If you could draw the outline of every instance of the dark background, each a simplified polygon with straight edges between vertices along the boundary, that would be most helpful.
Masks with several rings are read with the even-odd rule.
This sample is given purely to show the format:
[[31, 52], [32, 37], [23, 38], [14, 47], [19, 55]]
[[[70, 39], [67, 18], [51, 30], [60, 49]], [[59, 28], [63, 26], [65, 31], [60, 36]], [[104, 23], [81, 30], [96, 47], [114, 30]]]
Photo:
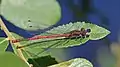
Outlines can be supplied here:
[[[71, 21], [75, 22], [76, 21], [88, 21], [101, 26], [106, 28], [111, 31], [111, 34], [105, 38], [97, 41], [90, 41], [85, 44], [85, 45], [78, 47], [69, 48], [68, 50], [70, 51], [69, 56], [69, 58], [82, 57], [83, 57], [91, 61], [94, 65], [94, 67], [102, 67], [99, 65], [101, 65], [98, 61], [97, 57], [98, 55], [98, 50], [103, 47], [106, 47], [104, 48], [109, 50], [107, 51], [111, 51], [110, 49], [110, 45], [114, 42], [119, 42], [119, 31], [120, 27], [118, 26], [120, 26], [119, 22], [120, 18], [120, 0], [58, 0], [59, 3], [62, 9], [62, 17], [60, 21], [59, 20], [58, 25], [61, 24], [65, 24], [70, 22]], [[21, 29], [14, 26], [3, 18], [2, 18], [10, 31], [14, 32], [25, 37], [30, 37], [34, 35], [33, 31], [32, 33], [31, 33], [27, 31]], [[4, 32], [0, 30], [0, 36], [4, 37], [5, 36]], [[6, 50], [12, 51], [11, 47], [9, 46], [10, 47]]]

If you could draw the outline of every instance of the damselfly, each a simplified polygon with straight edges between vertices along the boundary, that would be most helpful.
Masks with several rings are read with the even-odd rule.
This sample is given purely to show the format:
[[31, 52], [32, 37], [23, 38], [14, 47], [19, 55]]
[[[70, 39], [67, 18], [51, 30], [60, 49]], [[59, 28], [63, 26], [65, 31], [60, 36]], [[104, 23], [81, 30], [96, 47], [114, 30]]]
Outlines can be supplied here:
[[[89, 37], [89, 33], [91, 32], [91, 29], [80, 28], [82, 29], [80, 30], [74, 30], [67, 33], [61, 34], [45, 35], [35, 36], [34, 36], [30, 38], [24, 39], [20, 39], [12, 40], [12, 43], [15, 43], [23, 41], [37, 40], [40, 39], [50, 39], [54, 38], [54, 40], [59, 38], [62, 39], [69, 39], [80, 38], [84, 38]], [[19, 46], [16, 48], [21, 48], [27, 46], [27, 45], [23, 46]]]
[[89, 37], [89, 32], [91, 32], [91, 30], [89, 29], [81, 28], [81, 30], [74, 30], [67, 33], [61, 34], [57, 34], [49, 35], [45, 35], [37, 36], [37, 35], [30, 38], [24, 39], [20, 39], [12, 40], [12, 43], [16, 43], [21, 41], [32, 40], [43, 39], [56, 38], [62, 37], [65, 38], [72, 38], [83, 37], [81, 38]]

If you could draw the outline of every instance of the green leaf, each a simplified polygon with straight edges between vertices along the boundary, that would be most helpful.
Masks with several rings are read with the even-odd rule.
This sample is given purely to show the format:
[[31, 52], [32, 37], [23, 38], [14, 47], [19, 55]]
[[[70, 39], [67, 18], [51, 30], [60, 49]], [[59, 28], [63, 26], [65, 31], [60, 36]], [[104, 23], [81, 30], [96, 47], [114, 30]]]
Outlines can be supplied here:
[[5, 52], [6, 49], [8, 45], [8, 40], [6, 38], [2, 38], [1, 36], [0, 41], [0, 52]]
[[67, 39], [61, 39], [63, 38], [59, 39], [48, 39], [50, 40], [46, 39], [41, 39], [32, 41], [28, 41], [24, 44], [27, 45], [31, 45], [28, 47], [33, 48], [49, 48], [47, 47], [54, 48], [64, 48], [68, 47], [77, 46], [85, 43], [89, 40], [97, 40], [102, 38], [108, 35], [110, 32], [107, 30], [94, 24], [82, 22], [78, 22], [74, 23], [71, 23], [64, 25], [56, 27], [42, 34], [39, 35], [49, 35], [58, 34], [62, 34], [75, 30], [80, 30], [81, 28], [90, 29], [91, 29], [91, 31], [89, 35], [91, 36], [87, 38], [81, 38]]
[[1, 53], [0, 54], [0, 67], [29, 67], [25, 62], [14, 54], [10, 52], [3, 52]]
[[64, 62], [54, 65], [48, 67], [93, 67], [92, 63], [85, 59], [81, 58], [78, 58], [74, 59]]
[[[75, 30], [80, 30], [81, 28], [90, 29], [91, 29], [91, 32], [89, 33], [90, 37], [86, 38], [72, 38], [74, 39], [67, 38], [69, 39], [65, 38], [67, 39], [63, 38], [57, 38], [53, 39], [55, 38], [51, 39], [53, 38], [49, 39], [42, 39], [30, 41], [23, 41], [19, 42], [23, 45], [21, 46], [25, 46], [24, 48], [24, 52], [30, 53], [29, 54], [33, 57], [37, 56], [35, 55], [40, 56], [44, 56], [52, 53], [49, 52], [51, 51], [45, 52], [43, 51], [47, 51], [49, 47], [50, 48], [64, 48], [76, 46], [81, 45], [85, 43], [89, 40], [95, 40], [100, 39], [106, 36], [110, 33], [109, 31], [101, 27], [91, 23], [79, 22], [75, 22], [77, 23], [71, 23], [64, 25], [56, 27], [50, 30], [45, 32], [45, 33], [39, 35], [49, 35], [58, 34], [62, 34]], [[22, 37], [18, 36], [16, 37], [20, 38]]]
[[3, 0], [1, 4], [1, 14], [8, 20], [15, 25], [23, 29], [28, 30], [34, 30], [43, 29], [55, 24], [60, 18], [61, 14], [61, 10], [59, 5], [57, 1], [55, 0]]

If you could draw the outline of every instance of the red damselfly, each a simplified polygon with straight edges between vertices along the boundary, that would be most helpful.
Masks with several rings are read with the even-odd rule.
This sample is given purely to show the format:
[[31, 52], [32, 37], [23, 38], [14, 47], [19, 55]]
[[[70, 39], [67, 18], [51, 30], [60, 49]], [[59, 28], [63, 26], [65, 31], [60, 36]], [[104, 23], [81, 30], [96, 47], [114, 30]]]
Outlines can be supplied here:
[[40, 36], [37, 35], [30, 38], [24, 39], [20, 39], [12, 40], [12, 43], [16, 43], [21, 41], [32, 40], [43, 39], [56, 38], [62, 37], [65, 38], [70, 38], [79, 37], [86, 38], [84, 37], [89, 37], [89, 34], [88, 33], [92, 30], [88, 29], [85, 30], [85, 28], [81, 28], [81, 30], [74, 30], [67, 33], [62, 34], [58, 34], [48, 35], [38, 35]]
[[[82, 29], [78, 30], [73, 30], [69, 32], [63, 34], [59, 34], [45, 35], [38, 35], [40, 36], [37, 35], [30, 38], [24, 39], [20, 39], [12, 40], [12, 43], [15, 43], [23, 41], [35, 40], [42, 39], [48, 39], [55, 38], [53, 39], [57, 38], [55, 39], [59, 38], [64, 39], [62, 38], [66, 39], [65, 38], [69, 39], [74, 38], [84, 38], [89, 37], [89, 33], [91, 32], [91, 29], [80, 28]], [[25, 46], [20, 46], [17, 48], [21, 48]]]

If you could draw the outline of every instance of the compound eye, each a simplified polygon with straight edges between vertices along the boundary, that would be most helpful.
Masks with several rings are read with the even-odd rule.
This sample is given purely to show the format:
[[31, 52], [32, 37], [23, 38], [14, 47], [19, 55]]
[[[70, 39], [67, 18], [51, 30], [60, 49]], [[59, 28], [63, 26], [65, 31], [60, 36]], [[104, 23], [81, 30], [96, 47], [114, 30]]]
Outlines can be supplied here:
[[85, 30], [89, 33], [90, 31], [91, 33], [91, 29], [90, 29]]

